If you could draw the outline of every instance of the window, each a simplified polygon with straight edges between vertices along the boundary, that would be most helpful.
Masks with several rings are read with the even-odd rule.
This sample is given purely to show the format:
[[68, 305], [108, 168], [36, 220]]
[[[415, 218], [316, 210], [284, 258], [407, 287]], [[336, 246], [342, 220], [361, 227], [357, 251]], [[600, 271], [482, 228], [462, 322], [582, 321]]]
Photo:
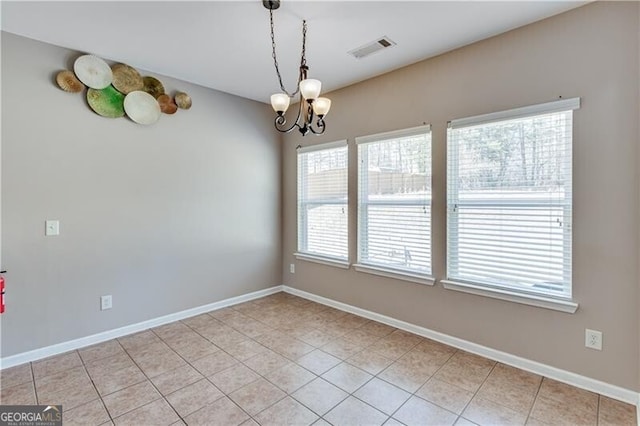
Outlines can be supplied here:
[[448, 227], [447, 278], [455, 283], [468, 283], [488, 289], [503, 290], [533, 298], [541, 296], [562, 299], [571, 299], [572, 215], [572, 111], [580, 106], [577, 98], [459, 120], [451, 121], [448, 132]]
[[346, 262], [348, 258], [348, 198], [347, 193], [348, 171], [348, 154], [346, 141], [332, 143], [313, 146], [298, 149], [298, 254], [303, 258], [308, 255]]
[[[358, 262], [357, 269], [372, 272], [382, 270], [425, 277], [431, 275], [431, 135], [429, 125], [416, 128], [370, 136], [357, 138], [359, 162], [358, 177]], [[373, 266], [373, 270], [366, 269]]]

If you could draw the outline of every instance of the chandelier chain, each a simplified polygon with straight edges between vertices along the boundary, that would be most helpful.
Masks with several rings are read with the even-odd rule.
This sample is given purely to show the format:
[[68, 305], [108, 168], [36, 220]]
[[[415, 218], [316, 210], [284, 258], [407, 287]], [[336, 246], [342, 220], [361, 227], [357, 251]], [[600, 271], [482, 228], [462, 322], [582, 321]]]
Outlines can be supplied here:
[[[272, 46], [272, 57], [274, 62], [274, 66], [276, 71], [280, 86], [281, 90], [290, 97], [294, 97], [299, 91], [299, 86], [303, 76], [301, 71], [298, 77], [298, 80], [296, 85], [296, 89], [293, 93], [289, 93], [284, 86], [279, 68], [279, 65], [277, 60], [275, 39], [274, 30], [273, 9], [270, 9], [270, 26]], [[306, 22], [307, 21], [303, 20], [303, 27], [302, 31], [303, 35], [302, 40], [302, 46], [300, 67], [306, 67], [306, 39], [307, 27]]]

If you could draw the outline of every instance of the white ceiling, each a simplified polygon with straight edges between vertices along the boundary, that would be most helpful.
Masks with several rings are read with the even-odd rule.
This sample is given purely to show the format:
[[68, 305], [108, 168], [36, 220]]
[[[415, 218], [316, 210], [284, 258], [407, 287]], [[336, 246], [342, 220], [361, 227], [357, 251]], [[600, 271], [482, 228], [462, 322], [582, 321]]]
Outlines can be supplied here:
[[[251, 99], [267, 102], [270, 94], [280, 90], [273, 66], [269, 30], [269, 14], [260, 0], [246, 1], [146, 1], [138, 2], [122, 1], [100, 2], [89, 1], [57, 2], [1, 2], [2, 30], [99, 56], [153, 72], [170, 76]], [[303, 1], [285, 0], [274, 14], [278, 59], [286, 88], [291, 92], [297, 78], [301, 41], [301, 21], [306, 18], [308, 25], [307, 54], [310, 76], [323, 81], [323, 93], [337, 89], [579, 6], [586, 2], [564, 1], [407, 1]], [[359, 61], [346, 53], [384, 35], [396, 42], [395, 46]]]

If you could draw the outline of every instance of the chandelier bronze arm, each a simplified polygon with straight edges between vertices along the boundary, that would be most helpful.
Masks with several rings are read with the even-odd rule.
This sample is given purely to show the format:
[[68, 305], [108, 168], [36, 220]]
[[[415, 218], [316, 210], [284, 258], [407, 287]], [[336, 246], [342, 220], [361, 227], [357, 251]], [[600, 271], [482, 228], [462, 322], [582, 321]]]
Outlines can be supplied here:
[[[284, 133], [290, 133], [296, 126], [303, 136], [310, 132], [317, 135], [323, 134], [325, 131], [325, 123], [322, 117], [319, 116], [315, 126], [318, 127], [314, 129], [313, 122], [314, 114], [312, 104], [306, 101], [301, 101], [297, 116], [293, 124], [287, 128], [286, 125], [287, 121], [284, 113], [278, 113], [274, 121], [274, 125], [277, 130]], [[307, 112], [308, 120], [305, 120], [302, 127], [299, 123], [302, 112], [303, 103], [307, 103]]]

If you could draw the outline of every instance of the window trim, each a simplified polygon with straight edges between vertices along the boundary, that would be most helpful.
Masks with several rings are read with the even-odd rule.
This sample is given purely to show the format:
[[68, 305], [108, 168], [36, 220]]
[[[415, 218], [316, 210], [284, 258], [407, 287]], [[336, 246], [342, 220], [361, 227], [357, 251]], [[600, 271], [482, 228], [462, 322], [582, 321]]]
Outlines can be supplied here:
[[[297, 259], [310, 261], [348, 269], [350, 267], [349, 258], [349, 241], [348, 236], [349, 232], [348, 219], [347, 222], [347, 252], [345, 258], [339, 257], [326, 256], [318, 253], [306, 252], [300, 250], [300, 223], [301, 219], [300, 210], [300, 195], [298, 191], [300, 184], [300, 170], [296, 167], [296, 251], [294, 255]], [[347, 148], [347, 199], [345, 203], [321, 203], [324, 205], [344, 205], [348, 215], [348, 183], [349, 175], [348, 152], [348, 139], [341, 139], [341, 140], [304, 146], [299, 145], [296, 149], [296, 164], [299, 164], [299, 155], [319, 151], [340, 148]], [[302, 204], [312, 204], [315, 202], [308, 202]]]
[[306, 261], [317, 263], [340, 268], [343, 269], [349, 269], [351, 265], [348, 261], [346, 261], [341, 258], [336, 258], [328, 256], [323, 256], [316, 254], [297, 252], [293, 254], [296, 259]]
[[299, 146], [297, 149], [297, 154], [306, 153], [310, 152], [323, 150], [328, 149], [340, 148], [348, 145], [348, 139], [345, 139], [332, 142], [316, 144], [304, 146]]
[[[550, 294], [531, 292], [512, 287], [483, 283], [479, 281], [473, 282], [449, 277], [450, 250], [449, 237], [451, 222], [450, 218], [449, 203], [452, 192], [448, 180], [452, 177], [447, 172], [447, 223], [446, 278], [439, 280], [445, 289], [452, 290], [504, 300], [574, 314], [580, 305], [573, 300], [573, 282], [570, 283], [568, 294], [555, 297]], [[471, 126], [516, 119], [557, 112], [572, 111], [580, 108], [581, 98], [564, 99], [502, 111], [462, 118], [449, 121], [447, 126], [448, 130], [458, 129]], [[447, 131], [447, 149], [458, 149], [458, 145], [452, 148], [449, 142], [449, 134]], [[560, 207], [567, 207], [567, 201], [556, 203]], [[450, 157], [448, 152], [447, 159], [447, 171], [450, 166], [448, 162]], [[571, 210], [573, 206], [572, 200], [568, 206]], [[573, 176], [570, 176], [572, 187], [573, 185]], [[490, 203], [489, 199], [483, 202]], [[575, 130], [572, 126], [571, 133]], [[453, 194], [457, 200], [457, 194]]]
[[[431, 275], [433, 272], [433, 238], [432, 229], [430, 229], [430, 237], [429, 241], [430, 249], [430, 264], [431, 274], [421, 274], [415, 271], [406, 270], [378, 264], [370, 264], [361, 259], [362, 237], [360, 231], [361, 226], [360, 207], [360, 158], [358, 149], [357, 168], [356, 172], [357, 178], [357, 230], [356, 234], [357, 240], [356, 254], [357, 261], [353, 266], [356, 271], [391, 278], [427, 285], [432, 286], [435, 284], [435, 278]], [[424, 125], [403, 129], [355, 137], [356, 145], [365, 145], [371, 143], [375, 143], [389, 139], [415, 136], [429, 133], [432, 142], [431, 124], [424, 124]], [[423, 203], [418, 204], [404, 201], [375, 202], [367, 203], [367, 205], [422, 205]], [[433, 194], [428, 198], [431, 218], [430, 223], [430, 228], [432, 224], [432, 218]], [[433, 162], [433, 157], [429, 160]]]
[[462, 118], [452, 120], [448, 122], [448, 128], [460, 128], [506, 120], [509, 119], [515, 119], [555, 112], [559, 112], [580, 109], [581, 97], [575, 97], [577, 98], [563, 99], [540, 104], [532, 105], [501, 111]]
[[575, 313], [579, 306], [576, 301], [564, 299], [558, 299], [540, 294], [534, 294], [501, 288], [497, 288], [453, 280], [445, 279], [440, 281], [445, 289], [493, 298], [517, 303], [559, 311], [572, 314]]
[[431, 132], [431, 126], [432, 125], [428, 124], [423, 125], [405, 129], [397, 130], [362, 136], [359, 136], [355, 138], [356, 145], [370, 143], [378, 142], [380, 140], [414, 136], [424, 133]]
[[435, 279], [433, 276], [424, 274], [424, 275], [415, 273], [411, 271], [405, 271], [398, 269], [387, 267], [381, 267], [377, 265], [371, 265], [364, 263], [357, 263], [353, 265], [356, 271], [391, 278], [417, 283], [425, 285], [432, 286], [435, 284]]

